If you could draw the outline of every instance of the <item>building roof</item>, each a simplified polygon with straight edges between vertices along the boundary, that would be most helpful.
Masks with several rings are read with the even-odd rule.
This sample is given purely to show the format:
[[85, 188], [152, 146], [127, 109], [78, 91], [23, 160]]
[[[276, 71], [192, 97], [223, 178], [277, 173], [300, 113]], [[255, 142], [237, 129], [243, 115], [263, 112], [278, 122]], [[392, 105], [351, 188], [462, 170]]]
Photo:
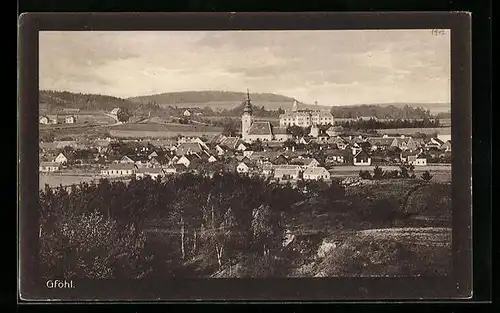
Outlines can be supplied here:
[[364, 156], [369, 157], [371, 156], [365, 151], [364, 150], [360, 150], [354, 157], [355, 158]]
[[241, 143], [241, 141], [239, 137], [227, 137], [221, 141], [219, 145], [222, 147], [225, 147], [231, 149], [235, 149], [237, 148], [239, 143]]
[[310, 162], [317, 161], [313, 158], [296, 158], [292, 160], [289, 162], [294, 163], [300, 163], [302, 165], [308, 165], [312, 163]]
[[329, 174], [329, 172], [323, 167], [309, 167], [302, 173], [305, 175], [322, 175]]
[[272, 132], [276, 135], [286, 135], [288, 134], [287, 129], [286, 127], [272, 127]]
[[202, 146], [198, 143], [193, 143], [187, 142], [189, 143], [182, 143], [177, 147], [176, 154], [180, 156], [181, 155], [187, 154], [190, 153], [199, 153], [203, 151], [204, 150]]
[[275, 166], [274, 168], [274, 172], [275, 176], [289, 175], [291, 174], [298, 175], [299, 171], [300, 173], [300, 168], [299, 166], [289, 165], [283, 165], [281, 166]]
[[394, 141], [394, 137], [386, 137], [388, 138], [380, 137], [369, 137], [367, 140], [369, 143], [375, 146], [388, 146], [392, 145], [393, 141]]
[[248, 132], [249, 135], [272, 135], [271, 123], [269, 122], [253, 122]]
[[401, 153], [401, 157], [405, 158], [408, 157], [413, 156], [417, 156], [421, 153], [418, 151], [402, 151]]
[[346, 150], [334, 149], [328, 149], [330, 150], [326, 150], [325, 153], [326, 156], [345, 156]]
[[127, 163], [113, 163], [109, 165], [107, 169], [110, 170], [132, 170], [136, 168], [137, 167], [133, 164]]

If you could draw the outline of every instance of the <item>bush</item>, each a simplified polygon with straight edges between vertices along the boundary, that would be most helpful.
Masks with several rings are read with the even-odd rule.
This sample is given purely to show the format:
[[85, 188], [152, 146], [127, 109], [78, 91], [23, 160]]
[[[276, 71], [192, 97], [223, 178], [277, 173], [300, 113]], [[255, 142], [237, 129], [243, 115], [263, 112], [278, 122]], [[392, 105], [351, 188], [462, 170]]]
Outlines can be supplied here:
[[360, 170], [359, 173], [359, 177], [363, 179], [372, 179], [371, 173], [367, 170], [366, 171]]
[[432, 179], [433, 175], [430, 174], [429, 171], [425, 171], [421, 176], [422, 179], [426, 181], [430, 181]]
[[374, 168], [373, 173], [373, 179], [382, 179], [384, 174], [384, 172], [378, 165]]

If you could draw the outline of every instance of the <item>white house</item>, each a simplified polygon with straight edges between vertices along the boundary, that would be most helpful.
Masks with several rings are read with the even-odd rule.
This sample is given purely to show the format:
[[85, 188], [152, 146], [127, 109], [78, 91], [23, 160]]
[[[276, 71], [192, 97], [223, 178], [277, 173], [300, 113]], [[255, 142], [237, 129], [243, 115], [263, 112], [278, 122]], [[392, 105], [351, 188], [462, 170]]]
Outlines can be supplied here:
[[208, 162], [211, 163], [218, 161], [217, 160], [217, 158], [212, 155], [208, 158]]
[[58, 171], [60, 167], [60, 163], [54, 162], [41, 162], [39, 165], [39, 171], [42, 172], [53, 172]]
[[419, 155], [411, 155], [407, 157], [407, 159], [408, 163], [413, 165], [416, 166], [427, 166], [427, 158], [423, 156]]
[[183, 113], [184, 116], [187, 117], [191, 116], [191, 112], [189, 110], [185, 110]]
[[237, 146], [236, 150], [239, 151], [244, 151], [248, 148], [242, 143], [241, 143]]
[[238, 164], [236, 168], [237, 173], [248, 173], [250, 168], [249, 167], [248, 165], [243, 162], [242, 162]]
[[282, 166], [278, 166], [274, 167], [274, 177], [275, 179], [286, 180], [294, 180], [299, 179], [300, 175], [300, 166], [296, 165], [280, 165]]
[[67, 162], [68, 160], [64, 155], [63, 153], [59, 153], [55, 159], [54, 158], [54, 162], [56, 162], [62, 164]]
[[149, 177], [154, 180], [158, 178], [158, 177], [162, 177], [164, 174], [163, 169], [161, 168], [140, 168], [135, 173], [137, 178], [143, 178], [148, 176]]
[[216, 145], [215, 149], [217, 153], [217, 155], [221, 156], [225, 154], [225, 150], [219, 145]]
[[108, 168], [101, 170], [101, 174], [104, 176], [120, 177], [129, 176], [133, 175], [136, 171], [138, 167], [134, 164], [126, 163], [113, 163], [108, 166]]
[[50, 124], [51, 122], [49, 118], [49, 117], [44, 115], [45, 116], [41, 116], [39, 119], [39, 123], [42, 124]]
[[329, 180], [330, 178], [330, 173], [323, 167], [307, 167], [303, 173], [303, 179], [306, 180]]
[[371, 165], [371, 158], [368, 154], [368, 153], [362, 150], [355, 155], [354, 156], [353, 160], [353, 164], [357, 166], [367, 166]]
[[119, 163], [126, 164], [133, 164], [136, 162], [133, 159], [127, 156], [123, 156], [119, 161]]
[[200, 158], [197, 154], [188, 154], [181, 156], [176, 162], [176, 164], [181, 164], [187, 167], [189, 167], [193, 161], [193, 160], [197, 159], [201, 159]]
[[76, 117], [72, 115], [68, 116], [66, 116], [65, 119], [65, 123], [68, 124], [72, 124], [76, 122]]
[[320, 164], [316, 159], [312, 158], [306, 158], [301, 157], [291, 160], [290, 163], [301, 165], [300, 166], [303, 168], [312, 167], [316, 167], [320, 165]]

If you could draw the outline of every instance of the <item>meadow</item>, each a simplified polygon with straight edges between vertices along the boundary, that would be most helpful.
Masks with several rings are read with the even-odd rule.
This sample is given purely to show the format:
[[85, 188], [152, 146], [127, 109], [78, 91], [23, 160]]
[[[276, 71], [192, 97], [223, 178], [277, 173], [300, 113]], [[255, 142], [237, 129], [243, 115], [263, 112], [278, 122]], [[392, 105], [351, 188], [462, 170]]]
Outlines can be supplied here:
[[386, 129], [377, 129], [377, 133], [378, 132], [382, 134], [393, 135], [411, 135], [418, 132], [420, 133], [429, 134], [437, 133], [439, 135], [451, 135], [451, 127], [441, 127], [437, 128], [408, 128]]

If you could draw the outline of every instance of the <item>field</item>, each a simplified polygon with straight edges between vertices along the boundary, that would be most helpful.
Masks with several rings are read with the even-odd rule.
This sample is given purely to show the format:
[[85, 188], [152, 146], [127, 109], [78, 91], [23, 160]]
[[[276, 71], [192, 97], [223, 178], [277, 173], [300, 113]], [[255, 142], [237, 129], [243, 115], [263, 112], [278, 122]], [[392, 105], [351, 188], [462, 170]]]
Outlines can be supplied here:
[[382, 134], [393, 135], [397, 134], [400, 135], [411, 135], [418, 132], [420, 133], [429, 134], [437, 133], [439, 135], [451, 135], [451, 127], [442, 127], [438, 128], [409, 128], [387, 129], [377, 129], [377, 133], [378, 132]]
[[217, 135], [221, 133], [223, 128], [201, 125], [168, 124], [148, 123], [140, 123], [138, 124], [126, 124], [110, 127], [108, 128], [111, 136], [116, 137], [173, 137], [177, 135], [192, 136], [202, 136], [204, 135], [209, 137]]
[[44, 188], [45, 184], [47, 184], [51, 187], [56, 187], [60, 185], [66, 186], [73, 184], [78, 184], [82, 182], [90, 182], [96, 179], [96, 176], [74, 175], [67, 175], [45, 174], [39, 174], [39, 186], [40, 190]]

